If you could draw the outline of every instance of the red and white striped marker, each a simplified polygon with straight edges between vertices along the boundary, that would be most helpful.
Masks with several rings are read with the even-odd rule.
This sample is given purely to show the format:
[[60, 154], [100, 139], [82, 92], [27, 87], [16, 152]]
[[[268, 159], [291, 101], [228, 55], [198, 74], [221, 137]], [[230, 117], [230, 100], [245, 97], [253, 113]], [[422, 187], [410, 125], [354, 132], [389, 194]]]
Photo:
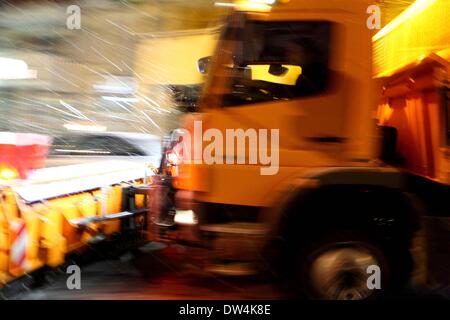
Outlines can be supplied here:
[[10, 260], [13, 267], [19, 267], [23, 270], [27, 271], [27, 262], [26, 258], [27, 242], [27, 238], [26, 227], [25, 222], [21, 221], [15, 221], [10, 224], [11, 236], [11, 241]]

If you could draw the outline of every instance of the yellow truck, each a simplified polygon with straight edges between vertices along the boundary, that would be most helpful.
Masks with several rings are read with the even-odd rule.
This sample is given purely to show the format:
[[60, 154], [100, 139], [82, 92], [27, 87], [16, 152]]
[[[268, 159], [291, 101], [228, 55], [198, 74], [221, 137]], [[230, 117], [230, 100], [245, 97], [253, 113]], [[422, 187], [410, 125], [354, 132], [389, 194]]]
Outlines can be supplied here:
[[[448, 0], [419, 1], [375, 35], [367, 25], [369, 1], [353, 0], [315, 1], [292, 0], [272, 4], [246, 1], [237, 2], [227, 19], [213, 57], [199, 59], [199, 70], [209, 72], [198, 113], [186, 114], [182, 122], [183, 133], [179, 141], [183, 161], [174, 182], [176, 207], [175, 219], [186, 240], [207, 248], [205, 267], [212, 272], [225, 275], [242, 275], [260, 271], [268, 271], [286, 281], [297, 295], [321, 299], [361, 299], [394, 292], [408, 284], [414, 265], [410, 245], [420, 225], [422, 214], [448, 216], [450, 211], [447, 198], [450, 194], [448, 175], [448, 59], [441, 54], [448, 51], [450, 43], [445, 13], [450, 9]], [[439, 99], [439, 92], [446, 91], [446, 99]], [[381, 273], [380, 283], [372, 282]], [[422, 37], [417, 36], [426, 25]], [[418, 96], [410, 101], [410, 94]]]

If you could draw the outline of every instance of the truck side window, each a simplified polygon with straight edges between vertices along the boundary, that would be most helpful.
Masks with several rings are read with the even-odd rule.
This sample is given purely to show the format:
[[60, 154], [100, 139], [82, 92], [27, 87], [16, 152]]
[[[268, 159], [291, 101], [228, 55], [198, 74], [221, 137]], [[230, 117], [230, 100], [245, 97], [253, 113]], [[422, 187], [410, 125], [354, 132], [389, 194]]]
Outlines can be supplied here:
[[286, 100], [298, 97], [317, 95], [326, 90], [328, 82], [328, 66], [330, 46], [330, 22], [320, 21], [301, 21], [281, 22], [247, 21], [244, 25], [241, 33], [237, 36], [234, 53], [231, 60], [223, 67], [228, 69], [229, 83], [230, 87], [223, 96], [222, 106], [234, 106], [274, 100]]

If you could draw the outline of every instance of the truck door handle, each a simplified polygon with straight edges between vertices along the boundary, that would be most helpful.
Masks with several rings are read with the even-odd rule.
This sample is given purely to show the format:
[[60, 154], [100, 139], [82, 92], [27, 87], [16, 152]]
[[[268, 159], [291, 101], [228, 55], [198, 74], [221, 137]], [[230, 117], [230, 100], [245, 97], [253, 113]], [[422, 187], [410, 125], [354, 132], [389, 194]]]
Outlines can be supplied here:
[[313, 136], [311, 137], [307, 137], [307, 140], [317, 143], [341, 143], [345, 142], [346, 139], [344, 137], [334, 136]]

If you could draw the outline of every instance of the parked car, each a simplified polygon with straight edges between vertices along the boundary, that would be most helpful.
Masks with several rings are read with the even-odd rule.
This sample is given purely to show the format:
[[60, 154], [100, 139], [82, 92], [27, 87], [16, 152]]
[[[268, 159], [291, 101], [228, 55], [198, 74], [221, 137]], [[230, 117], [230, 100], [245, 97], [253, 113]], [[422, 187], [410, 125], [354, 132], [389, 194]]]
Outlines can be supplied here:
[[161, 146], [161, 138], [155, 135], [139, 133], [109, 132], [103, 133], [89, 133], [66, 135], [55, 137], [46, 162], [47, 167], [66, 165], [107, 160], [128, 160], [145, 162], [159, 168], [162, 153]]

